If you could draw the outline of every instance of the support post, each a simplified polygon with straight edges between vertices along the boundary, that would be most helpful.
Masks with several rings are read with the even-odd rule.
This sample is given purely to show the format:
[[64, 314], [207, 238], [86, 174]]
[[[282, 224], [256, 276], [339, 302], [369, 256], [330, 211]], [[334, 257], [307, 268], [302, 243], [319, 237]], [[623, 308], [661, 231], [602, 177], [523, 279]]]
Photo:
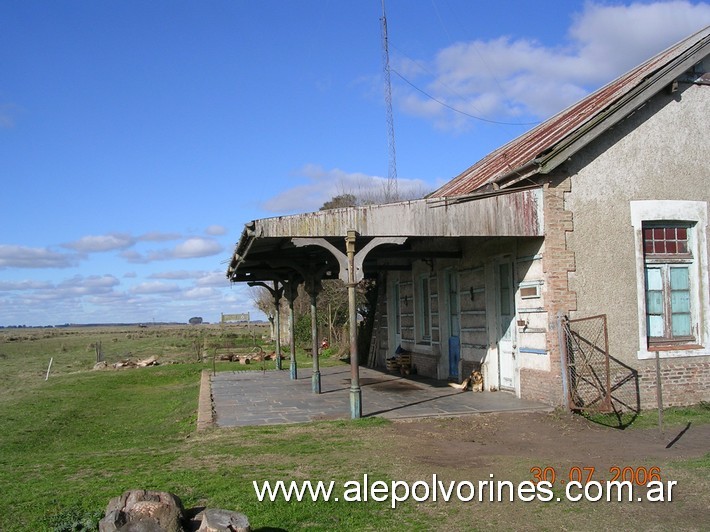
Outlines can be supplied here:
[[311, 330], [313, 371], [312, 374], [312, 390], [314, 394], [321, 394], [321, 376], [319, 368], [319, 362], [317, 322], [317, 297], [322, 289], [321, 280], [322, 272], [317, 269], [315, 265], [311, 265], [311, 269], [312, 273], [306, 278], [305, 289], [310, 298], [311, 308]]
[[276, 334], [275, 338], [276, 364], [276, 369], [281, 371], [282, 367], [281, 337], [280, 335], [281, 331], [280, 318], [280, 301], [283, 289], [278, 287], [277, 281], [273, 281], [274, 289], [273, 293], [276, 310], [275, 319], [275, 324]]
[[349, 312], [350, 357], [351, 375], [350, 399], [351, 415], [351, 419], [357, 419], [362, 417], [362, 401], [361, 390], [359, 380], [359, 365], [357, 345], [357, 319], [356, 298], [355, 251], [356, 231], [347, 231], [346, 246], [348, 269], [348, 290]]
[[310, 295], [311, 299], [311, 324], [312, 346], [313, 371], [312, 374], [312, 390], [314, 394], [321, 394], [321, 376], [319, 368], [319, 352], [317, 328], [317, 309], [316, 305], [317, 301], [317, 291], [314, 286], [312, 286]]
[[281, 349], [280, 322], [280, 300], [283, 294], [285, 285], [282, 281], [282, 287], [279, 287], [279, 281], [273, 280], [273, 288], [261, 281], [252, 282], [248, 282], [249, 287], [260, 286], [266, 288], [271, 294], [274, 299], [275, 308], [276, 310], [274, 326], [276, 330], [275, 340], [276, 344], [276, 368], [281, 371], [282, 365], [281, 357], [282, 353]]
[[324, 238], [291, 238], [293, 246], [300, 247], [312, 245], [319, 246], [329, 251], [337, 261], [339, 266], [339, 278], [348, 285], [350, 345], [351, 383], [350, 394], [351, 418], [356, 419], [362, 417], [361, 392], [359, 381], [359, 364], [357, 348], [357, 326], [356, 289], [357, 283], [363, 279], [363, 267], [366, 256], [374, 247], [387, 244], [400, 245], [406, 241], [408, 237], [375, 237], [369, 242], [356, 254], [355, 250], [357, 231], [349, 230], [345, 239], [346, 243], [346, 255]]
[[292, 278], [287, 281], [284, 279], [285, 296], [289, 305], [289, 316], [290, 338], [290, 377], [293, 381], [297, 379], [297, 365], [296, 356], [295, 333], [295, 319], [294, 302], [297, 296], [298, 282]]

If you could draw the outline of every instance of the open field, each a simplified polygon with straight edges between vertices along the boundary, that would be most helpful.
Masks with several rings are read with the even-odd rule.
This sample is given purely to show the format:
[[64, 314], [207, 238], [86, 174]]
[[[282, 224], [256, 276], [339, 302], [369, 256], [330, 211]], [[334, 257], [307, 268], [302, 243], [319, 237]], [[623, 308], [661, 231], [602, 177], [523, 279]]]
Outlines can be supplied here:
[[[384, 530], [388, 529], [517, 530], [706, 529], [710, 502], [710, 409], [707, 405], [666, 413], [666, 432], [661, 436], [655, 426], [655, 411], [641, 416], [630, 429], [620, 431], [563, 413], [492, 414], [452, 419], [442, 418], [393, 423], [375, 419], [254, 428], [195, 430], [200, 372], [211, 367], [212, 350], [253, 350], [254, 334], [248, 339], [230, 328], [144, 328], [0, 330], [0, 494], [0, 530], [69, 530], [81, 520], [96, 522], [109, 499], [130, 488], [157, 489], [177, 493], [187, 508], [207, 505], [246, 512], [254, 529]], [[402, 502], [393, 510], [388, 502], [258, 502], [251, 481], [335, 480], [337, 495], [343, 495], [342, 483], [368, 475], [370, 481], [431, 481], [434, 474], [443, 482], [498, 479], [516, 482], [532, 479], [541, 470], [556, 472], [555, 497], [564, 493], [564, 483], [579, 468], [587, 472], [593, 467], [595, 481], [611, 480], [614, 467], [628, 467], [637, 475], [657, 467], [662, 479], [677, 481], [672, 502], [477, 502]], [[145, 368], [92, 371], [98, 341], [108, 362], [159, 355], [162, 365]], [[207, 347], [208, 362], [196, 363], [195, 334]], [[246, 366], [221, 361], [216, 369], [261, 369], [261, 364]], [[52, 373], [45, 383], [48, 358], [54, 357]], [[336, 360], [324, 359], [323, 364], [339, 364]]]

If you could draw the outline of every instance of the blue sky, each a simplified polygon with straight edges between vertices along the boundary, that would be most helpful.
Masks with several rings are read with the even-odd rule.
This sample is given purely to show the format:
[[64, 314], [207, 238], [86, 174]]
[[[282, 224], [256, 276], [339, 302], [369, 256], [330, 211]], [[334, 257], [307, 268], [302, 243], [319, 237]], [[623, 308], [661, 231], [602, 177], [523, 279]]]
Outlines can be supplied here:
[[[254, 312], [250, 289], [227, 283], [224, 270], [245, 223], [252, 219], [315, 210], [334, 195], [347, 192], [365, 195], [381, 191], [389, 167], [383, 90], [379, 0], [221, 1], [63, 1], [5, 0], [0, 3], [0, 171], [2, 187], [0, 218], [0, 325], [115, 322], [186, 321], [194, 315], [217, 322], [221, 313]], [[682, 38], [710, 24], [710, 4], [703, 2], [640, 2], [387, 0], [393, 106], [399, 190], [419, 196], [448, 181], [487, 153]]]

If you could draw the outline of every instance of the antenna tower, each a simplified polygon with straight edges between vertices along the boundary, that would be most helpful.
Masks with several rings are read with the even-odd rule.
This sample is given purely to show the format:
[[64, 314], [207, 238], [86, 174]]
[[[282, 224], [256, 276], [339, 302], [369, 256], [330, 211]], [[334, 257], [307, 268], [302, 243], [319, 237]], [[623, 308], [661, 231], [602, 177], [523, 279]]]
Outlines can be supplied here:
[[391, 88], [387, 23], [385, 9], [385, 0], [382, 0], [382, 13], [381, 22], [382, 44], [382, 52], [384, 83], [385, 102], [388, 140], [388, 176], [385, 194], [385, 202], [398, 201], [396, 157]]

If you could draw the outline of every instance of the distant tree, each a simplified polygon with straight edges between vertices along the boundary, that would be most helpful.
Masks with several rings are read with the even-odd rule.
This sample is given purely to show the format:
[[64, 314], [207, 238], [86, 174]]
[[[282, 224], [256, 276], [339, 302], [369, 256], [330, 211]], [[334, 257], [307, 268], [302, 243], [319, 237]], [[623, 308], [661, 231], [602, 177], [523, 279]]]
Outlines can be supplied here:
[[320, 210], [324, 210], [357, 206], [358, 205], [358, 201], [355, 195], [347, 193], [343, 194], [337, 195], [332, 198], [324, 203], [320, 208]]

